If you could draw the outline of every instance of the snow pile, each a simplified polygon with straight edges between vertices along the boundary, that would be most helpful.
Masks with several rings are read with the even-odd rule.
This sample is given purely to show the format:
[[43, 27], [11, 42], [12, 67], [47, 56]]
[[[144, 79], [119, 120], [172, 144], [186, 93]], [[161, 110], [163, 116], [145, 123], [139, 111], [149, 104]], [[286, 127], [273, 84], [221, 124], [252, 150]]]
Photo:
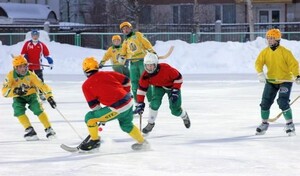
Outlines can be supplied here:
[[[177, 68], [181, 73], [186, 74], [215, 73], [215, 74], [224, 73], [255, 73], [254, 66], [255, 59], [259, 53], [266, 45], [265, 39], [258, 37], [255, 41], [243, 43], [235, 42], [216, 42], [212, 41], [194, 44], [190, 44], [180, 40], [166, 41], [168, 42], [157, 41], [154, 45], [156, 52], [160, 55], [164, 55], [169, 49], [171, 45], [176, 46], [170, 57], [160, 62], [166, 62]], [[82, 74], [81, 64], [83, 59], [87, 57], [93, 56], [99, 60], [101, 60], [106, 50], [85, 48], [67, 44], [63, 44], [51, 41], [45, 31], [40, 31], [40, 40], [44, 42], [47, 45], [54, 60], [54, 70], [45, 69], [45, 74]], [[11, 54], [15, 55], [20, 54], [23, 45], [25, 41], [23, 41], [11, 46], [7, 46], [0, 44], [0, 74], [5, 74], [12, 68], [11, 59]], [[288, 41], [284, 39], [280, 42], [285, 46], [292, 51], [296, 58], [300, 58], [300, 42], [296, 41]], [[30, 33], [26, 33], [26, 40], [30, 40]], [[43, 59], [43, 63], [47, 64], [47, 60]], [[106, 70], [110, 70], [110, 68], [105, 68]]]

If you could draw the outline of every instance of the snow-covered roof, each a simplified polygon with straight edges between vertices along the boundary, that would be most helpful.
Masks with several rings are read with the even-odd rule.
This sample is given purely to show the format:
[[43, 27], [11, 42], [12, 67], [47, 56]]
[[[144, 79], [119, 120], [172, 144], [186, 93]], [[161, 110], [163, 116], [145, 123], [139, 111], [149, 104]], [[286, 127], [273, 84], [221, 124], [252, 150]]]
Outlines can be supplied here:
[[34, 24], [39, 23], [45, 23], [43, 22], [48, 21], [51, 23], [56, 23], [58, 22], [57, 17], [54, 11], [51, 10], [49, 6], [40, 4], [35, 4], [15, 3], [0, 3], [0, 21], [4, 20], [5, 21], [9, 21], [9, 23], [17, 24], [34, 23]]

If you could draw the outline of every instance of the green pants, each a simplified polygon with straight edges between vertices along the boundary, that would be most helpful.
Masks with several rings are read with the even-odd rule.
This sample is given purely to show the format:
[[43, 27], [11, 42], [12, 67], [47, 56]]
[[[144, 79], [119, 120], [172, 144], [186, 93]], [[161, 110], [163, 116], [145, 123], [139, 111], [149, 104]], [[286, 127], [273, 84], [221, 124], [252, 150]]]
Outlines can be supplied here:
[[[144, 68], [143, 59], [140, 60], [136, 62], [131, 62], [130, 65], [130, 76], [132, 88], [132, 91], [135, 102], [136, 102], [137, 98], [137, 91], [139, 83], [139, 80], [141, 76], [144, 71]], [[146, 95], [149, 103], [150, 101], [151, 103], [152, 95], [152, 87], [153, 86], [149, 87]]]
[[12, 106], [14, 111], [14, 116], [16, 116], [17, 117], [22, 115], [25, 114], [26, 108], [26, 104], [30, 105], [28, 107], [35, 115], [39, 116], [44, 110], [40, 103], [39, 103], [38, 99], [37, 94], [32, 94], [27, 96], [15, 97], [13, 98], [13, 102]]
[[119, 114], [119, 113], [112, 111], [109, 107], [105, 107], [100, 109], [88, 112], [85, 117], [85, 121], [88, 126], [93, 126], [97, 125], [97, 122], [107, 122], [116, 119], [118, 119], [121, 130], [128, 133], [133, 129], [133, 124], [132, 122], [133, 118], [133, 114], [132, 105], [129, 109]]
[[122, 66], [113, 66], [112, 68], [113, 70], [126, 76], [129, 78], [130, 78], [130, 73], [128, 67]]
[[150, 108], [153, 110], [157, 111], [161, 105], [164, 94], [167, 93], [169, 100], [169, 108], [174, 116], [180, 116], [182, 113], [181, 102], [182, 104], [181, 93], [179, 89], [179, 96], [177, 100], [178, 101], [172, 102], [170, 99], [171, 94], [171, 90], [167, 90], [161, 87], [153, 87], [153, 92], [152, 99], [150, 103]]

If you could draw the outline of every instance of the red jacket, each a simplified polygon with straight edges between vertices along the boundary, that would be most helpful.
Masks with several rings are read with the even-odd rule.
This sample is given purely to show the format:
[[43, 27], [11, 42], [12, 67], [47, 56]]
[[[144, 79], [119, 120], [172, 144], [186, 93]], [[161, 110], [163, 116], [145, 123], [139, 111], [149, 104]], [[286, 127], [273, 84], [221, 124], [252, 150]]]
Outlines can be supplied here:
[[26, 56], [24, 57], [28, 60], [29, 64], [29, 70], [40, 70], [41, 68], [40, 63], [41, 65], [41, 56], [44, 55], [44, 57], [50, 56], [49, 55], [49, 51], [46, 45], [43, 43], [39, 41], [35, 44], [31, 41], [33, 40], [30, 40], [26, 42], [25, 43], [23, 46], [21, 53], [21, 54]]
[[127, 77], [121, 74], [116, 72], [110, 71], [102, 72], [104, 71], [100, 71], [91, 76], [84, 82], [82, 86], [82, 90], [90, 108], [92, 109], [101, 103], [101, 104], [114, 108], [114, 109], [118, 109], [126, 105], [131, 101], [132, 97], [130, 91], [131, 87], [130, 84], [130, 79]]
[[157, 71], [151, 74], [147, 73], [149, 72], [144, 71], [139, 81], [139, 87], [137, 93], [137, 102], [139, 103], [144, 102], [144, 98], [146, 94], [148, 87], [151, 85], [159, 87], [163, 87], [166, 89], [180, 89], [183, 81], [182, 76], [179, 72], [179, 71], [169, 65], [165, 63], [162, 63], [157, 65]]

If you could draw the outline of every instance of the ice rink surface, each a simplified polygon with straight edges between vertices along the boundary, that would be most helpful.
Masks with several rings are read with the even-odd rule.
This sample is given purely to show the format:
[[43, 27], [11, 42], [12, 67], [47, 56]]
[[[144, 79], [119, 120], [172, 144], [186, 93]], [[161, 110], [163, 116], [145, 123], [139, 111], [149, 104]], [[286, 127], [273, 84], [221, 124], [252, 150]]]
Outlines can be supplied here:
[[[52, 126], [57, 133], [57, 139], [50, 141], [46, 139], [43, 127], [36, 117], [30, 111], [26, 111], [31, 121], [38, 134], [40, 141], [28, 142], [23, 139], [24, 130], [15, 117], [13, 118], [12, 99], [0, 97], [0, 147], [0, 176], [35, 176], [39, 175], [56, 176], [91, 176], [95, 175], [108, 176], [189, 176], [197, 176], [201, 175], [210, 176], [232, 175], [241, 176], [267, 176], [298, 175], [300, 170], [300, 144], [299, 136], [287, 137], [284, 131], [285, 122], [283, 117], [271, 124], [265, 136], [255, 136], [255, 129], [260, 123], [260, 110], [259, 105], [264, 84], [258, 83], [255, 75], [246, 74], [234, 75], [224, 74], [204, 75], [184, 75], [184, 82], [182, 88], [183, 107], [189, 114], [191, 121], [191, 128], [186, 130], [181, 119], [172, 116], [168, 107], [167, 96], [163, 100], [154, 129], [147, 138], [151, 145], [151, 151], [137, 152], [131, 150], [131, 145], [135, 142], [125, 133], [121, 131], [116, 120], [107, 123], [103, 128], [101, 135], [103, 142], [98, 153], [88, 154], [71, 154], [59, 148], [62, 143], [75, 146], [81, 142], [79, 138], [56, 110], [51, 108], [48, 103], [44, 103], [44, 108], [50, 119]], [[83, 138], [88, 134], [84, 121], [85, 114], [90, 110], [82, 94], [81, 85], [86, 78], [82, 75], [46, 75], [45, 80], [52, 88], [58, 108], [76, 129]], [[300, 111], [299, 101], [292, 106], [296, 128], [298, 133]], [[291, 97], [291, 101], [300, 94], [300, 86], [294, 85]], [[271, 111], [271, 117], [276, 116], [280, 111], [275, 101]], [[143, 127], [147, 124], [148, 111], [146, 108], [143, 120]], [[138, 126], [140, 119], [136, 117], [133, 122]], [[5, 75], [0, 75], [2, 81]]]

